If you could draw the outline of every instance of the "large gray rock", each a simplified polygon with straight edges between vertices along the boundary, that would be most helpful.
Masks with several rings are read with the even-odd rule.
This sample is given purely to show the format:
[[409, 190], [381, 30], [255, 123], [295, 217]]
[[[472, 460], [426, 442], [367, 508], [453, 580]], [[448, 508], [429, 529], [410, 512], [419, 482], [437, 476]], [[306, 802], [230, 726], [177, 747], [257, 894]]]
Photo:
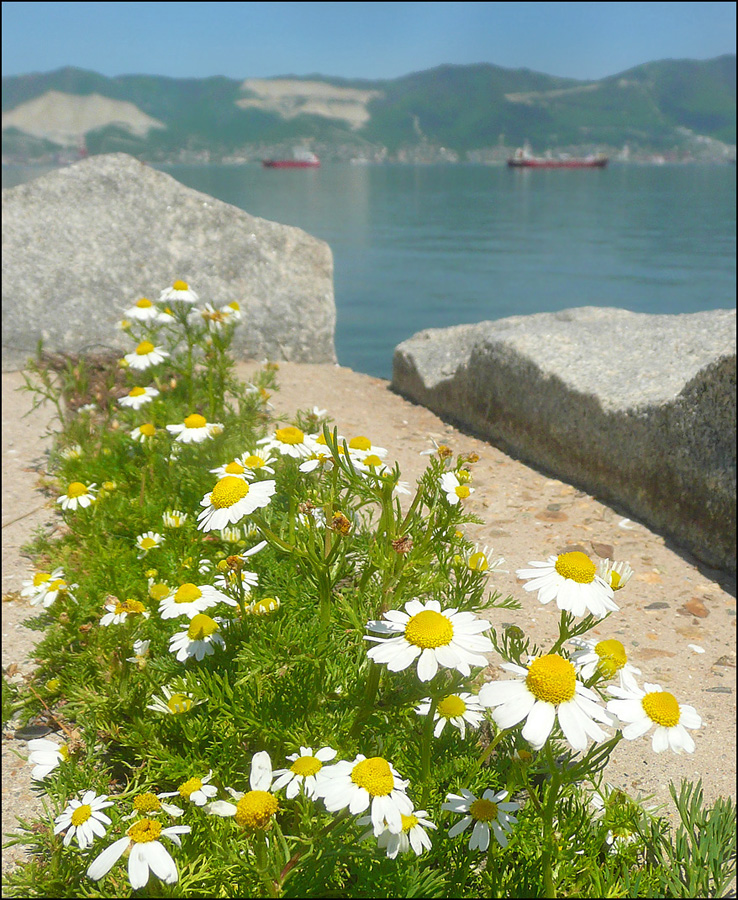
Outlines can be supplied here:
[[266, 221], [190, 188], [123, 153], [93, 157], [3, 192], [2, 265], [3, 370], [21, 368], [42, 337], [48, 350], [71, 352], [99, 345], [131, 350], [130, 340], [115, 329], [123, 310], [144, 296], [154, 299], [177, 278], [186, 281], [199, 295], [201, 301], [220, 306], [237, 300], [244, 315], [233, 342], [235, 355], [306, 362], [334, 362], [335, 312], [332, 255], [328, 245], [297, 228]]
[[736, 310], [719, 310], [685, 315], [647, 315], [614, 308], [586, 307], [419, 332], [395, 348], [392, 386], [400, 394], [465, 427], [516, 456], [617, 505], [684, 546], [709, 565], [736, 572]]

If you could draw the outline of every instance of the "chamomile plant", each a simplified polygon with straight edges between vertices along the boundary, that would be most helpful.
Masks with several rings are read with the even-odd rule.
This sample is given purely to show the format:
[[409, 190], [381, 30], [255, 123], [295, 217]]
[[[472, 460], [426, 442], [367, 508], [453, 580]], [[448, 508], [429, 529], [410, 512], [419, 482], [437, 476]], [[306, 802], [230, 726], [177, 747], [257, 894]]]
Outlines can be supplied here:
[[[29, 774], [45, 796], [45, 815], [22, 826], [14, 839], [30, 847], [30, 860], [7, 878], [7, 896], [270, 896], [685, 896], [697, 885], [718, 893], [729, 886], [734, 856], [733, 806], [726, 800], [706, 810], [697, 791], [675, 793], [687, 835], [697, 822], [703, 837], [680, 862], [681, 882], [664, 866], [688, 838], [672, 835], [657, 811], [605, 784], [603, 772], [621, 740], [642, 742], [654, 753], [691, 753], [703, 725], [698, 709], [627, 662], [628, 647], [613, 638], [595, 642], [585, 634], [620, 612], [613, 590], [625, 589], [632, 569], [622, 560], [601, 569], [582, 552], [566, 552], [539, 562], [515, 561], [523, 584], [519, 597], [502, 597], [494, 588], [502, 558], [464, 538], [463, 525], [478, 521], [468, 509], [483, 491], [474, 484], [474, 459], [436, 444], [416, 485], [407, 485], [392, 452], [370, 433], [343, 433], [316, 407], [287, 422], [272, 419], [268, 396], [276, 389], [277, 365], [265, 364], [246, 385], [235, 378], [229, 348], [236, 327], [245, 327], [236, 299], [203, 301], [191, 285], [179, 282], [120, 304], [131, 345], [92, 391], [82, 360], [55, 380], [39, 358], [29, 368], [28, 380], [64, 414], [48, 481], [66, 528], [32, 546], [37, 565], [22, 594], [39, 612], [31, 625], [45, 633], [35, 652], [41, 662], [29, 684], [15, 686], [9, 702], [23, 724], [42, 718], [56, 732], [29, 748]], [[551, 647], [501, 623], [502, 611], [540, 602], [560, 623]]]

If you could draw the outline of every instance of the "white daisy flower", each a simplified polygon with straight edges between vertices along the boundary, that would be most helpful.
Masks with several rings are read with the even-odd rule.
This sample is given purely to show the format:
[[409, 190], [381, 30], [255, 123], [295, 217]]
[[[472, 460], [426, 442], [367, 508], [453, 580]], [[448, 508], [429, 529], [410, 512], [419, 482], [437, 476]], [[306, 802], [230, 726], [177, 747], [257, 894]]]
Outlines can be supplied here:
[[92, 504], [97, 499], [95, 495], [96, 489], [96, 483], [86, 485], [80, 482], [71, 482], [68, 487], [66, 493], [61, 495], [57, 500], [63, 510], [75, 510], [79, 507], [86, 508]]
[[634, 573], [628, 562], [614, 562], [608, 559], [602, 559], [599, 564], [599, 576], [615, 591], [622, 589], [628, 582]]
[[292, 761], [290, 768], [275, 770], [273, 774], [275, 779], [272, 788], [276, 791], [286, 787], [286, 795], [288, 799], [293, 799], [301, 789], [308, 798], [314, 799], [317, 783], [320, 778], [324, 764], [333, 760], [338, 752], [330, 747], [324, 747], [314, 753], [311, 747], [300, 746], [300, 752], [287, 756], [288, 760]]
[[307, 474], [319, 468], [323, 469], [328, 473], [333, 467], [333, 458], [329, 451], [325, 448], [320, 449], [316, 448], [307, 459], [298, 466], [299, 471]]
[[[216, 587], [226, 590], [232, 589], [240, 582], [245, 595], [250, 594], [252, 588], [258, 585], [259, 577], [257, 573], [243, 569], [240, 570], [228, 569], [215, 576], [215, 583]], [[234, 601], [233, 605], [236, 605]]]
[[208, 423], [204, 416], [197, 414], [191, 414], [185, 418], [182, 424], [167, 425], [165, 429], [175, 436], [176, 441], [184, 444], [193, 443], [200, 443], [211, 438], [217, 434], [221, 433], [223, 429], [223, 425], [219, 423]]
[[194, 657], [199, 663], [206, 655], [213, 655], [215, 644], [225, 648], [225, 642], [219, 633], [221, 620], [217, 621], [203, 613], [198, 613], [189, 622], [183, 626], [181, 631], [170, 638], [169, 643], [170, 652], [176, 654], [176, 658], [180, 663]]
[[570, 612], [575, 616], [581, 617], [590, 613], [602, 619], [609, 611], [617, 611], [620, 607], [613, 601], [613, 590], [596, 572], [595, 563], [582, 551], [573, 551], [549, 557], [546, 562], [530, 562], [529, 565], [536, 568], [517, 570], [516, 574], [519, 579], [531, 579], [523, 586], [526, 591], [538, 591], [538, 598], [541, 603], [546, 604], [555, 599], [559, 609]]
[[256, 451], [247, 451], [238, 458], [240, 463], [249, 471], [256, 475], [260, 475], [265, 472], [273, 475], [274, 471], [273, 464], [276, 460], [269, 452], [263, 449]]
[[[460, 731], [462, 739], [465, 738], [467, 723], [472, 730], [477, 728], [484, 718], [484, 709], [474, 695], [466, 692], [448, 695], [438, 702], [434, 715], [435, 726], [434, 733], [435, 738], [439, 738], [448, 722]], [[431, 707], [431, 699], [426, 697], [415, 710], [418, 715], [428, 715]]]
[[480, 800], [468, 790], [461, 788], [461, 795], [449, 794], [446, 803], [442, 804], [442, 810], [466, 815], [449, 830], [449, 837], [456, 837], [474, 823], [469, 845], [470, 850], [488, 851], [490, 840], [490, 826], [501, 847], [506, 847], [508, 842], [507, 834], [512, 831], [512, 824], [517, 823], [517, 818], [512, 814], [520, 808], [520, 804], [513, 802], [504, 802], [508, 795], [508, 791], [495, 792], [490, 789], [485, 790]]
[[126, 850], [131, 849], [128, 861], [128, 877], [132, 888], [137, 890], [145, 886], [148, 882], [151, 870], [162, 881], [167, 884], [175, 884], [178, 879], [178, 872], [174, 861], [166, 848], [157, 838], [166, 837], [180, 847], [181, 843], [179, 835], [190, 833], [190, 826], [180, 825], [163, 828], [159, 822], [149, 818], [141, 818], [129, 827], [125, 837], [113, 843], [96, 858], [87, 869], [87, 876], [96, 882], [106, 875]]
[[141, 371], [145, 370], [164, 361], [170, 354], [162, 346], [154, 346], [150, 341], [141, 341], [133, 353], [127, 354], [123, 357], [130, 367], [130, 368]]
[[240, 309], [240, 304], [236, 301], [234, 301], [219, 308], [219, 312], [225, 317], [226, 322], [235, 323], [241, 321], [242, 317]]
[[83, 453], [82, 447], [78, 444], [75, 444], [70, 446], [66, 447], [59, 451], [60, 457], [67, 460], [80, 459]]
[[190, 289], [187, 283], [181, 280], [176, 280], [171, 287], [164, 289], [160, 294], [158, 302], [163, 303], [169, 303], [177, 301], [192, 304], [197, 303], [199, 299], [198, 295]]
[[230, 307], [225, 307], [218, 309], [208, 302], [204, 307], [196, 311], [195, 314], [200, 316], [207, 326], [210, 331], [219, 332], [223, 330], [224, 326], [234, 323], [240, 320], [240, 312]]
[[149, 656], [150, 640], [135, 640], [133, 646], [134, 657], [125, 658], [126, 660], [136, 664], [138, 668], [142, 669], [146, 666]]
[[693, 753], [696, 745], [686, 729], [699, 729], [702, 725], [701, 718], [692, 706], [679, 704], [672, 694], [662, 690], [660, 685], [644, 683], [643, 689], [611, 686], [607, 691], [618, 699], [607, 701], [607, 710], [616, 715], [621, 722], [627, 723], [622, 730], [623, 737], [629, 740], [635, 739], [647, 733], [653, 725], [657, 725], [652, 738], [652, 748], [657, 754], [670, 748], [677, 754], [684, 752]]
[[392, 765], [382, 757], [367, 758], [360, 753], [353, 762], [341, 761], [322, 770], [323, 777], [316, 783], [315, 796], [322, 798], [328, 811], [336, 812], [347, 807], [353, 816], [362, 813], [370, 807], [371, 820], [376, 837], [386, 829], [397, 835], [403, 828], [402, 815], [412, 815], [413, 805], [406, 793], [408, 782], [402, 779]]
[[201, 778], [195, 777], [189, 779], [181, 785], [175, 792], [163, 793], [159, 797], [168, 797], [181, 796], [183, 799], [188, 800], [198, 806], [204, 806], [211, 799], [217, 795], [217, 787], [209, 784], [213, 773], [211, 769], [207, 775]]
[[150, 616], [150, 613], [141, 602], [133, 599], [127, 599], [123, 602], [113, 597], [105, 604], [104, 609], [108, 611], [100, 618], [100, 625], [105, 627], [115, 624], [121, 624], [127, 619], [128, 615], [142, 614], [147, 620]]
[[171, 795], [161, 793], [157, 795], [152, 792], [145, 792], [135, 796], [133, 800], [133, 812], [129, 815], [123, 817], [123, 821], [131, 820], [139, 816], [146, 816], [157, 815], [163, 812], [175, 817], [181, 816], [184, 811], [176, 805], [165, 802], [161, 799]]
[[130, 433], [131, 439], [143, 444], [152, 439], [156, 433], [156, 427], [151, 423], [145, 423], [133, 429]]
[[348, 441], [348, 446], [351, 457], [360, 461], [363, 460], [368, 456], [374, 456], [381, 459], [387, 455], [388, 451], [384, 448], [372, 444], [371, 439], [361, 435], [354, 437]]
[[209, 471], [216, 475], [219, 479], [228, 476], [242, 477], [251, 480], [255, 477], [254, 466], [246, 466], [244, 462], [240, 457], [237, 457], [226, 464], [225, 464]]
[[591, 639], [573, 638], [568, 643], [577, 648], [571, 655], [571, 660], [578, 669], [581, 679], [588, 682], [597, 671], [607, 680], [619, 676], [620, 686], [638, 689], [634, 676], [642, 674], [640, 670], [628, 663], [625, 649], [622, 643], [614, 638], [597, 642]]
[[440, 478], [439, 483], [442, 491], [445, 493], [447, 502], [452, 505], [458, 504], [460, 500], [468, 498], [474, 491], [466, 481], [460, 480], [457, 472], [446, 472]]
[[226, 788], [237, 803], [233, 804], [227, 801], [213, 801], [207, 805], [206, 812], [223, 817], [233, 816], [240, 826], [249, 830], [265, 830], [279, 810], [278, 799], [272, 794], [272, 765], [269, 755], [265, 750], [255, 754], [252, 760], [250, 779], [251, 790], [245, 793]]
[[[387, 828], [377, 836], [377, 846], [381, 849], [386, 849], [387, 858], [394, 859], [400, 854], [406, 854], [412, 850], [419, 857], [424, 851], [431, 849], [432, 843], [426, 831], [427, 828], [436, 829], [436, 825], [427, 818], [428, 814], [427, 810], [415, 810], [409, 815], [401, 815], [402, 829], [399, 833], [393, 833]], [[371, 817], [362, 817], [357, 820], [357, 824], [364, 825], [371, 823]], [[370, 836], [374, 832], [370, 831], [363, 835], [362, 839]]]
[[52, 573], [40, 572], [35, 574], [33, 579], [24, 581], [22, 587], [21, 596], [30, 598], [30, 603], [33, 607], [41, 603], [45, 609], [53, 604], [60, 594], [65, 594], [74, 599], [71, 589], [77, 585], [68, 585], [64, 578], [64, 574], [62, 568], [57, 568]]
[[161, 545], [164, 541], [164, 537], [160, 534], [150, 531], [149, 531], [136, 537], [136, 544], [141, 552], [138, 554], [138, 558], [142, 558], [151, 550]]
[[161, 600], [158, 611], [162, 619], [169, 619], [184, 615], [192, 618], [218, 603], [223, 602], [231, 606], [238, 605], [232, 599], [215, 588], [209, 585], [197, 585], [188, 582], [181, 585]]
[[250, 484], [242, 477], [228, 475], [218, 481], [212, 491], [204, 496], [200, 505], [206, 507], [198, 516], [198, 529], [205, 531], [219, 530], [231, 524], [236, 524], [244, 517], [249, 515], [257, 509], [265, 507], [271, 502], [271, 498], [276, 491], [276, 482], [272, 480], [257, 481]]
[[491, 623], [478, 618], [471, 612], [459, 612], [454, 608], [442, 610], [439, 601], [430, 600], [423, 604], [418, 599], [405, 603], [405, 611], [389, 610], [382, 621], [371, 621], [366, 624], [369, 629], [391, 636], [386, 638], [365, 636], [365, 640], [376, 641], [379, 645], [368, 650], [368, 656], [378, 663], [386, 663], [390, 671], [402, 671], [418, 660], [417, 674], [420, 681], [428, 681], [436, 675], [439, 666], [457, 670], [467, 677], [471, 674], [471, 666], [487, 666], [488, 660], [480, 654], [493, 651], [491, 641], [480, 633], [491, 627]]
[[118, 403], [122, 406], [129, 407], [138, 411], [141, 407], [150, 402], [160, 393], [158, 389], [151, 387], [134, 387], [128, 394], [118, 400]]
[[251, 614], [264, 616], [279, 609], [281, 605], [281, 603], [278, 597], [264, 597], [251, 603], [248, 610]]
[[473, 571], [486, 572], [490, 572], [499, 568], [505, 561], [504, 557], [500, 557], [492, 561], [492, 548], [485, 545], [481, 551], [479, 548], [479, 543], [474, 543], [474, 550], [465, 556], [465, 561], [468, 568]]
[[167, 686], [162, 686], [161, 690], [163, 697], [152, 695], [152, 703], [147, 705], [147, 709], [166, 714], [181, 714], [187, 712], [195, 706], [206, 701], [195, 699], [193, 695], [179, 688], [179, 686], [174, 690]]
[[536, 750], [541, 749], [552, 731], [556, 718], [566, 739], [575, 750], [580, 751], [586, 748], [589, 737], [596, 741], [603, 741], [607, 736], [593, 720], [611, 724], [612, 720], [598, 704], [599, 696], [577, 680], [575, 667], [570, 661], [556, 654], [547, 654], [532, 660], [527, 669], [514, 663], [503, 664], [501, 668], [523, 677], [515, 681], [496, 681], [485, 683], [478, 693], [479, 702], [485, 707], [497, 707], [491, 715], [500, 729], [508, 729], [526, 719], [521, 735]]
[[70, 754], [67, 744], [60, 745], [48, 739], [42, 738], [28, 741], [28, 746], [31, 751], [27, 762], [35, 767], [30, 774], [32, 779], [42, 781], [63, 761], [69, 760]]
[[179, 528], [183, 526], [188, 517], [188, 514], [176, 509], [167, 510], [162, 514], [163, 526], [169, 528]]
[[286, 426], [276, 430], [272, 436], [257, 441], [257, 445], [262, 446], [264, 451], [268, 452], [272, 450], [276, 451], [281, 455], [286, 455], [296, 459], [305, 458], [313, 453], [315, 443], [311, 437], [306, 435], [299, 429], [293, 426]]
[[125, 310], [123, 314], [125, 319], [134, 319], [138, 321], [149, 322], [155, 322], [159, 320], [160, 313], [154, 304], [147, 298], [140, 298], [133, 306]]
[[55, 820], [54, 834], [58, 834], [68, 828], [62, 843], [67, 847], [75, 836], [81, 850], [85, 850], [93, 843], [96, 836], [101, 838], [106, 835], [106, 825], [111, 825], [111, 820], [102, 810], [113, 805], [113, 802], [108, 800], [106, 795], [97, 796], [94, 790], [89, 790], [83, 795], [81, 800], [72, 799], [65, 809]]

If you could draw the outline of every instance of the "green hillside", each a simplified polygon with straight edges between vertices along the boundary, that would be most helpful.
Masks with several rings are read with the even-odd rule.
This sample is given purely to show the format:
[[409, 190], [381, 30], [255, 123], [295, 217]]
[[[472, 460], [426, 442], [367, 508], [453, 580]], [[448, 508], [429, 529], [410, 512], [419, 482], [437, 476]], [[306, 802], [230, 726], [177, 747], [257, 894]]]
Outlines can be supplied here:
[[[2, 107], [4, 114], [51, 91], [80, 96], [96, 95], [130, 103], [167, 126], [140, 137], [115, 124], [86, 133], [85, 140], [91, 154], [121, 150], [154, 160], [173, 157], [185, 151], [206, 151], [216, 157], [245, 150], [308, 141], [329, 157], [332, 147], [386, 148], [391, 157], [404, 147], [444, 147], [460, 155], [482, 148], [521, 145], [527, 138], [535, 149], [576, 146], [617, 148], [626, 143], [654, 150], [684, 144], [690, 132], [730, 144], [735, 143], [735, 55], [705, 61], [669, 60], [649, 63], [592, 83], [555, 77], [525, 69], [507, 69], [489, 64], [460, 66], [448, 65], [386, 81], [368, 81], [320, 76], [283, 76], [294, 82], [322, 82], [338, 88], [381, 92], [366, 107], [371, 117], [363, 126], [353, 129], [348, 121], [310, 113], [286, 117], [273, 109], [239, 108], [237, 101], [251, 96], [237, 80], [225, 78], [181, 79], [141, 75], [109, 77], [71, 67], [48, 73], [10, 77], [2, 79]], [[49, 141], [12, 128], [3, 129], [3, 154], [35, 156], [49, 152]]]

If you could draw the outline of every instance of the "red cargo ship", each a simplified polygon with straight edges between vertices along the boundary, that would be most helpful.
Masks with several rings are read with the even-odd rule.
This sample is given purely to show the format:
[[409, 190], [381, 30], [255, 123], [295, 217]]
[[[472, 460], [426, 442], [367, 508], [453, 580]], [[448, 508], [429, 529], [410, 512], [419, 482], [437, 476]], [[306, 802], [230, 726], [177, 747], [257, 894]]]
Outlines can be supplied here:
[[295, 150], [291, 159], [272, 159], [262, 160], [262, 166], [270, 168], [316, 168], [320, 166], [319, 158], [313, 152], [302, 150]]

